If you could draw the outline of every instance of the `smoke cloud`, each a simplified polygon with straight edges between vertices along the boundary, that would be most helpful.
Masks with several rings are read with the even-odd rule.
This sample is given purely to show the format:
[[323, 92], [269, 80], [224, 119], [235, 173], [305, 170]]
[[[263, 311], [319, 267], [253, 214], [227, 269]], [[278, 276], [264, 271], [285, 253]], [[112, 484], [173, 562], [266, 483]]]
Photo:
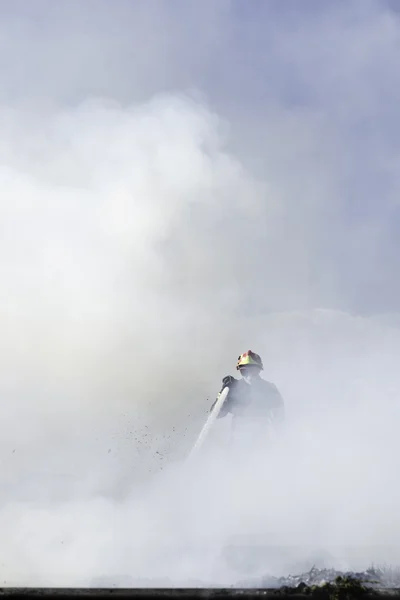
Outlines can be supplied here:
[[[326, 551], [330, 563], [365, 569], [372, 562], [397, 562], [399, 487], [396, 482], [399, 332], [398, 235], [398, 53], [400, 27], [396, 10], [384, 2], [297, 3], [183, 2], [72, 1], [64, 6], [40, 0], [1, 4], [0, 48], [4, 61], [0, 95], [0, 255], [1, 459], [0, 554], [4, 582], [19, 585], [86, 585], [96, 577], [120, 575], [146, 579], [145, 584], [194, 581], [232, 583], [256, 573], [281, 574]], [[276, 382], [286, 401], [287, 429], [265, 456], [248, 447], [242, 458], [225, 463], [223, 445], [194, 466], [184, 462], [225, 374], [232, 372], [238, 354], [250, 348], [263, 355], [266, 378]], [[283, 554], [271, 553], [255, 567], [235, 567], [226, 553], [235, 539], [239, 545], [283, 547]], [[217, 427], [224, 440], [228, 424], [220, 422]]]

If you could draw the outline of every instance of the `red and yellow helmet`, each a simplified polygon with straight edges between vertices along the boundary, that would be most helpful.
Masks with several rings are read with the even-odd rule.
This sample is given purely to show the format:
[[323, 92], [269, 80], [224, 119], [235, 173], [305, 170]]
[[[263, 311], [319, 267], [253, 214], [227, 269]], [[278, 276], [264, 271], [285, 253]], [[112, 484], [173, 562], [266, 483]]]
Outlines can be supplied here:
[[261, 357], [257, 354], [250, 350], [240, 355], [237, 362], [236, 369], [239, 370], [243, 367], [254, 366], [258, 367], [261, 370], [263, 370], [263, 363]]

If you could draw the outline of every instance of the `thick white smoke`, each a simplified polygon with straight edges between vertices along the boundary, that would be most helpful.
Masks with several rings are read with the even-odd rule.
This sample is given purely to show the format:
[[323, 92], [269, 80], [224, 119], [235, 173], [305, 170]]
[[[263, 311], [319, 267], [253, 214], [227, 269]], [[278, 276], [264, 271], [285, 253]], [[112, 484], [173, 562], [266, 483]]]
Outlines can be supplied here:
[[[232, 583], [254, 572], [233, 567], [226, 554], [232, 539], [239, 544], [269, 543], [284, 550], [265, 556], [257, 571], [282, 574], [314, 553], [330, 553], [329, 562], [362, 569], [372, 561], [399, 562], [394, 545], [400, 524], [395, 510], [399, 499], [396, 471], [400, 334], [398, 316], [387, 311], [395, 305], [397, 285], [391, 276], [392, 195], [397, 185], [391, 144], [383, 137], [378, 153], [390, 191], [381, 198], [380, 210], [370, 197], [365, 221], [348, 201], [380, 182], [381, 172], [366, 176], [361, 164], [368, 145], [347, 126], [357, 129], [358, 117], [341, 111], [341, 97], [326, 93], [331, 89], [315, 58], [321, 78], [307, 111], [286, 104], [278, 93], [262, 107], [246, 104], [246, 93], [257, 90], [254, 73], [238, 71], [249, 86], [237, 106], [228, 92], [212, 106], [199, 94], [164, 91], [193, 86], [206, 87], [196, 66], [223, 39], [220, 67], [229, 64], [234, 17], [225, 2], [218, 11], [204, 2], [187, 21], [211, 23], [206, 50], [184, 56], [190, 28], [183, 30], [162, 11], [142, 9], [134, 15], [136, 32], [149, 20], [159, 31], [151, 53], [128, 60], [124, 51], [130, 48], [129, 9], [122, 1], [114, 14], [100, 8], [94, 19], [91, 51], [80, 37], [78, 45], [87, 77], [83, 77], [67, 35], [81, 11], [74, 4], [43, 39], [38, 37], [36, 16], [25, 34], [28, 66], [41, 56], [53, 76], [31, 75], [24, 80], [30, 93], [18, 95], [18, 71], [11, 70], [1, 91], [0, 132], [0, 256], [1, 460], [0, 553], [3, 581], [23, 585], [79, 585], [101, 575], [130, 575], [151, 584], [163, 580]], [[225, 374], [232, 372], [237, 355], [250, 347], [263, 355], [266, 376], [278, 385], [287, 403], [287, 430], [268, 456], [250, 455], [228, 467], [218, 452], [193, 469], [182, 465]], [[378, 17], [369, 7], [352, 26], [364, 50], [345, 67], [365, 83], [364, 67], [397, 46], [397, 22], [385, 12]], [[103, 29], [110, 17], [124, 32], [118, 54]], [[21, 42], [20, 15], [12, 17], [2, 44]], [[351, 43], [341, 29], [347, 13], [340, 9], [330, 31], [335, 42]], [[93, 49], [102, 50], [113, 68], [89, 70]], [[289, 48], [272, 35], [272, 60], [285, 62]], [[64, 80], [53, 73], [49, 41], [55, 44], [55, 57], [65, 59]], [[115, 72], [122, 55], [137, 77], [129, 88], [127, 71]], [[299, 61], [309, 59], [310, 48], [298, 32]], [[375, 115], [375, 102], [361, 104], [361, 114]], [[162, 56], [173, 67], [153, 73]], [[382, 33], [389, 27], [393, 33], [388, 49]], [[280, 12], [276, 22], [282, 30], [289, 26]], [[352, 158], [358, 173], [350, 173], [346, 158]], [[365, 316], [372, 305], [380, 316]], [[19, 43], [15, 48], [17, 59], [25, 47]], [[307, 33], [311, 20], [298, 30]]]

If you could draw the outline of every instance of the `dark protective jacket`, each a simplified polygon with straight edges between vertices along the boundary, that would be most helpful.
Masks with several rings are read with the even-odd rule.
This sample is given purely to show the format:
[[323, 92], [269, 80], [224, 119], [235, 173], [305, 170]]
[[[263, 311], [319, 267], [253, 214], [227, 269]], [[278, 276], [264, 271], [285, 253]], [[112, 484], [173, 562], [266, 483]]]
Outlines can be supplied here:
[[243, 379], [238, 380], [231, 376], [227, 376], [223, 378], [223, 384], [219, 393], [210, 410], [211, 412], [224, 389], [228, 386], [229, 390], [228, 395], [219, 413], [218, 418], [224, 417], [228, 414], [232, 414], [234, 421], [245, 417], [256, 420], [265, 421], [269, 421], [279, 426], [284, 421], [285, 411], [284, 402], [280, 393], [275, 384], [265, 380], [258, 376], [249, 384]]

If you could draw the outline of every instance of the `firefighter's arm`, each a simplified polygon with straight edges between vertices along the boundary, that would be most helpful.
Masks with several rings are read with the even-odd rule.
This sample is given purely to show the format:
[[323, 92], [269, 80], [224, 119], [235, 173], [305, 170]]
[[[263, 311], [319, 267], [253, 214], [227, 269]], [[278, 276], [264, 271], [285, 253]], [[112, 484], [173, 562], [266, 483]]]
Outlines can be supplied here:
[[274, 423], [278, 426], [282, 425], [285, 421], [285, 404], [282, 396], [275, 384], [271, 384], [274, 398], [275, 401], [272, 410], [272, 414]]

